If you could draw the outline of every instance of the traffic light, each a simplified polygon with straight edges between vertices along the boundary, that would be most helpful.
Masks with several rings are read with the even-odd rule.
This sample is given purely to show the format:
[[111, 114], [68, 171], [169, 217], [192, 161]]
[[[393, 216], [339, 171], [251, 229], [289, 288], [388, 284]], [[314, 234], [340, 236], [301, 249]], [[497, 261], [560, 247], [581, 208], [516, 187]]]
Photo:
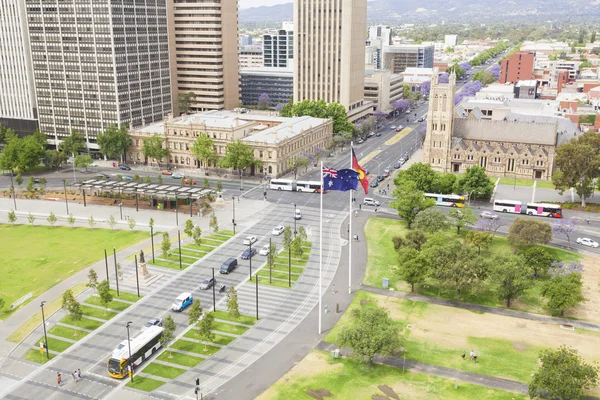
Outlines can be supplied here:
[[196, 386], [199, 386], [200, 385], [200, 381], [199, 378], [196, 378]]

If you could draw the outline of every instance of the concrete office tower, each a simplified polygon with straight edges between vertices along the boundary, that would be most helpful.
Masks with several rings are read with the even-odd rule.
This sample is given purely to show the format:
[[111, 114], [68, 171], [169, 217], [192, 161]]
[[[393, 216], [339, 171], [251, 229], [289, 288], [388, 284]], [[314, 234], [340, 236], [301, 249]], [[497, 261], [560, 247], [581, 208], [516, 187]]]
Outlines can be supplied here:
[[73, 130], [85, 135], [89, 149], [97, 149], [96, 136], [112, 124], [123, 124], [136, 126], [161, 120], [171, 111], [171, 97], [166, 9], [165, 0], [97, 0], [93, 1], [69, 0], [54, 1], [42, 0], [25, 0], [28, 15], [32, 57], [41, 130], [46, 133], [51, 144], [56, 144]]
[[383, 53], [383, 68], [391, 70], [394, 73], [402, 73], [408, 68], [433, 68], [434, 56], [434, 45], [407, 44], [398, 45], [384, 46]]
[[166, 0], [168, 4], [169, 26], [169, 44], [171, 56], [173, 96], [175, 115], [179, 114], [178, 94], [193, 92], [196, 97], [190, 108], [189, 113], [211, 110], [233, 109], [239, 105], [238, 25], [238, 0]]
[[37, 110], [29, 43], [26, 10], [22, 0], [1, 0], [0, 5], [0, 124], [10, 128], [20, 135], [32, 133], [37, 127]]
[[350, 120], [353, 121], [369, 113], [371, 107], [364, 102], [364, 73], [367, 0], [295, 0], [294, 5], [294, 42], [295, 50], [294, 73], [294, 101], [298, 102], [306, 99], [340, 103], [345, 106]]
[[369, 27], [369, 35], [367, 41], [367, 46], [371, 48], [371, 57], [369, 57], [368, 64], [372, 65], [377, 69], [382, 69], [382, 51], [384, 46], [388, 46], [392, 44], [392, 32], [391, 28], [385, 26], [379, 25]]
[[288, 22], [284, 22], [281, 29], [275, 30], [263, 35], [263, 67], [279, 67], [286, 68], [291, 66], [293, 57], [293, 25]]

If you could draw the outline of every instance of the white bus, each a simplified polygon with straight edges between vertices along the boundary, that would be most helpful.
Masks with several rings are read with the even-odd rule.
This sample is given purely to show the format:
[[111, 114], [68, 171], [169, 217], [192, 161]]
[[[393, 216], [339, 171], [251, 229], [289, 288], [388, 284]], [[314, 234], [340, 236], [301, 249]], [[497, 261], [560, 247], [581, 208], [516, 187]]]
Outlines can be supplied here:
[[548, 217], [557, 218], [562, 218], [562, 207], [556, 204], [536, 203], [527, 203], [526, 211], [527, 215]]
[[465, 199], [464, 196], [462, 196], [451, 194], [442, 194], [424, 193], [425, 197], [434, 199], [436, 201], [436, 205], [440, 206], [455, 207], [464, 207], [464, 203]]
[[296, 181], [296, 185], [295, 190], [299, 192], [316, 193], [314, 192], [320, 193], [321, 186], [321, 182], [319, 181]]
[[272, 179], [270, 182], [270, 189], [275, 190], [280, 190], [293, 191], [294, 189], [294, 182], [293, 180], [285, 179]]
[[[164, 328], [157, 326], [152, 326], [131, 339], [129, 345], [126, 340], [118, 345], [113, 352], [107, 363], [109, 377], [122, 379], [128, 375], [128, 366], [131, 364], [134, 369], [162, 347], [160, 341]], [[131, 351], [131, 358], [129, 355]]]
[[494, 202], [493, 209], [494, 211], [506, 213], [515, 213], [520, 214], [522, 207], [522, 202], [518, 201], [508, 200], [495, 200]]

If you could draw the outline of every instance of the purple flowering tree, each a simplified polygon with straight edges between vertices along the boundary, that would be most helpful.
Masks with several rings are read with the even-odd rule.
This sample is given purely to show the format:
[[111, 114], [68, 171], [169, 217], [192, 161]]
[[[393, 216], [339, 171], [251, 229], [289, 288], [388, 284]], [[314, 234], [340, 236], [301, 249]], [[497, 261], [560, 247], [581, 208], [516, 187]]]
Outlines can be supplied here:
[[480, 219], [474, 228], [477, 230], [490, 233], [493, 239], [499, 228], [503, 226], [502, 220], [499, 218], [497, 219]]
[[281, 111], [281, 110], [285, 105], [285, 103], [279, 103], [274, 107], [275, 111]]
[[567, 248], [570, 249], [570, 244], [571, 236], [578, 231], [578, 227], [579, 219], [575, 217], [572, 217], [567, 220], [561, 220], [563, 219], [558, 220], [553, 224], [552, 229], [554, 233], [564, 236], [567, 240]]
[[430, 81], [426, 81], [426, 82], [421, 83], [419, 87], [419, 90], [422, 96], [429, 96], [431, 86], [431, 82]]
[[495, 80], [498, 80], [500, 76], [500, 72], [501, 68], [500, 65], [496, 64], [489, 69], [489, 72], [494, 76]]
[[462, 90], [458, 93], [456, 94], [455, 98], [455, 102], [454, 104], [456, 105], [461, 102], [464, 97], [468, 97], [473, 96], [485, 86], [479, 81], [477, 79], [476, 81], [470, 82], [464, 86]]
[[372, 116], [375, 117], [376, 121], [377, 121], [377, 125], [381, 124], [387, 117], [387, 113], [386, 113], [382, 111], [378, 110], [374, 112], [373, 112]]
[[449, 83], [449, 74], [445, 72], [438, 75], [438, 82], [441, 83]]
[[270, 98], [268, 94], [264, 92], [258, 97], [258, 102], [257, 107], [262, 110], [266, 110], [270, 105]]
[[552, 264], [548, 271], [551, 275], [552, 278], [561, 277], [565, 277], [569, 275], [574, 273], [581, 274], [583, 271], [583, 264], [577, 261], [572, 261], [568, 263], [554, 260]]
[[464, 61], [459, 64], [460, 65], [458, 66], [466, 72], [467, 72], [472, 69], [471, 65], [468, 62]]

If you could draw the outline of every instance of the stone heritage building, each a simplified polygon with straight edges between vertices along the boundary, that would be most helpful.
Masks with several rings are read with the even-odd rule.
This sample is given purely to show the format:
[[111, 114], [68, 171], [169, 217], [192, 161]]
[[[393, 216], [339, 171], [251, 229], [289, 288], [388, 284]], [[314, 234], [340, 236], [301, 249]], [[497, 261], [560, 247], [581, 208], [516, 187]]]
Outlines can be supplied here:
[[[129, 130], [133, 143], [127, 155], [128, 160], [137, 163], [147, 163], [153, 161], [146, 159], [142, 151], [143, 140], [151, 137], [156, 134], [163, 138], [164, 144], [169, 150], [168, 163], [178, 169], [188, 170], [205, 168], [204, 163], [196, 159], [191, 150], [193, 144], [200, 135], [206, 134], [212, 139], [217, 157], [225, 157], [227, 145], [235, 140], [240, 140], [250, 146], [254, 151], [254, 158], [262, 161], [262, 168], [258, 171], [253, 167], [245, 173], [251, 175], [264, 174], [271, 178], [278, 177], [290, 170], [290, 165], [296, 157], [312, 154], [326, 147], [331, 143], [333, 132], [333, 122], [328, 119], [321, 119], [308, 116], [285, 118], [262, 113], [247, 113], [243, 114], [231, 111], [212, 110], [190, 115], [185, 115], [175, 118], [170, 114], [164, 121]], [[217, 167], [213, 164], [207, 167], [213, 170]]]
[[520, 120], [511, 115], [497, 119], [484, 115], [493, 111], [476, 109], [465, 112], [454, 104], [456, 78], [452, 73], [448, 83], [439, 83], [435, 70], [432, 78], [423, 161], [430, 164], [434, 170], [441, 172], [464, 173], [468, 167], [477, 165], [485, 168], [487, 174], [492, 176], [550, 180], [553, 173], [555, 151], [557, 146], [573, 137], [559, 130], [560, 118], [549, 117], [545, 118], [537, 118], [532, 115], [520, 115]]

